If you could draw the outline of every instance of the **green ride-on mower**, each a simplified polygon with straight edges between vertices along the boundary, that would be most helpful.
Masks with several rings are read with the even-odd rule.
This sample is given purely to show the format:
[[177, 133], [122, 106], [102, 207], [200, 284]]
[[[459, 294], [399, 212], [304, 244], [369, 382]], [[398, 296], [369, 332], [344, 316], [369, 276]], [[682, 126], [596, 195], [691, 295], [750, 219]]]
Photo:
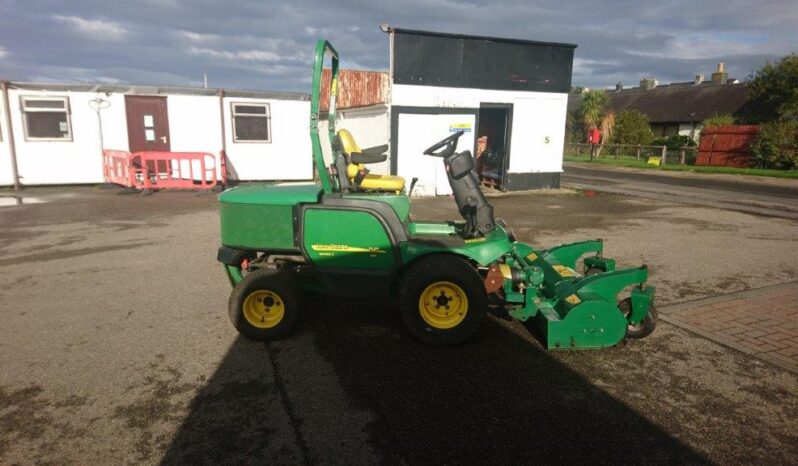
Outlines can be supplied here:
[[[229, 302], [229, 315], [235, 327], [247, 338], [265, 341], [287, 336], [298, 319], [303, 291], [313, 291], [335, 296], [398, 302], [401, 318], [413, 337], [435, 346], [462, 343], [473, 335], [488, 311], [531, 324], [549, 349], [598, 348], [616, 345], [627, 339], [648, 336], [655, 327], [654, 288], [646, 285], [647, 267], [617, 270], [615, 261], [602, 256], [602, 240], [591, 240], [540, 249], [516, 240], [511, 229], [501, 219], [494, 219], [493, 209], [481, 192], [470, 151], [457, 152], [458, 131], [431, 146], [423, 154], [442, 158], [462, 222], [416, 220], [409, 217], [410, 203], [402, 177], [370, 174], [364, 165], [386, 160], [387, 146], [361, 149], [347, 130], [335, 131], [336, 98], [338, 90], [338, 54], [329, 42], [320, 39], [316, 47], [309, 128], [319, 184], [258, 184], [231, 188], [220, 195], [222, 245], [217, 253], [233, 287]], [[329, 168], [324, 163], [318, 126], [322, 67], [327, 53], [331, 59], [328, 129], [333, 158]]]

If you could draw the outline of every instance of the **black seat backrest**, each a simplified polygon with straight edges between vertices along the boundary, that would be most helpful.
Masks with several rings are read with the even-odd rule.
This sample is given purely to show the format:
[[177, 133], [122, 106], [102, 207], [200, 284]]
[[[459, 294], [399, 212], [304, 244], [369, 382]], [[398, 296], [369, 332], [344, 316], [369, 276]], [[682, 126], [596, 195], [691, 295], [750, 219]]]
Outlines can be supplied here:
[[338, 180], [338, 184], [341, 192], [348, 192], [352, 189], [347, 175], [347, 170], [349, 162], [348, 158], [343, 151], [341, 142], [339, 137], [336, 135], [333, 140], [332, 146], [333, 152], [333, 157], [334, 161], [333, 166]]
[[463, 151], [444, 158], [444, 163], [447, 171], [447, 175], [460, 213], [466, 221], [466, 227], [464, 233], [466, 237], [485, 236], [496, 227], [492, 207], [488, 202], [481, 190], [478, 176], [475, 169], [474, 160], [470, 151]]

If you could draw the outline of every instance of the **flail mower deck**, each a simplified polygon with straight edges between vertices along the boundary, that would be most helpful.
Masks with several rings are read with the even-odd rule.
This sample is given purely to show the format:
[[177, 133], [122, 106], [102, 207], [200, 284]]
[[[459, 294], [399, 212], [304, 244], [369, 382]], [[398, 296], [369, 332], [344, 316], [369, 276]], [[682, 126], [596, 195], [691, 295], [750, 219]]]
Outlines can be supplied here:
[[[472, 336], [491, 305], [518, 321], [534, 323], [549, 349], [598, 348], [616, 345], [625, 339], [649, 336], [655, 327], [654, 288], [646, 285], [647, 267], [616, 270], [615, 261], [604, 257], [602, 240], [592, 240], [540, 249], [516, 240], [509, 226], [493, 216], [493, 209], [481, 192], [470, 151], [456, 152], [460, 131], [432, 145], [423, 153], [442, 159], [463, 222], [412, 220], [403, 178], [369, 173], [366, 164], [385, 161], [387, 146], [361, 149], [347, 130], [335, 130], [335, 105], [338, 87], [338, 53], [326, 40], [317, 43], [313, 77], [310, 123], [314, 162], [320, 178], [320, 184], [267, 184], [236, 187], [220, 195], [222, 245], [217, 254], [233, 286], [228, 309], [233, 324], [244, 335], [257, 341], [281, 338], [290, 332], [301, 310], [302, 291], [311, 290], [335, 296], [394, 299], [410, 333], [423, 342], [438, 345], [459, 344]], [[333, 162], [328, 168], [324, 163], [318, 128], [322, 67], [326, 53], [331, 59], [328, 125]]]

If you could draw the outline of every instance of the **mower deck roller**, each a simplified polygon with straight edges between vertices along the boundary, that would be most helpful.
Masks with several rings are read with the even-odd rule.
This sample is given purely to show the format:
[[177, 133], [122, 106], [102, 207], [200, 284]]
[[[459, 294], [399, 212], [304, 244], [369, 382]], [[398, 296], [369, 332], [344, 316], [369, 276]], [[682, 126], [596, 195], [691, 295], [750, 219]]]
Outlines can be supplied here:
[[[365, 164], [383, 160], [387, 146], [360, 149], [349, 132], [335, 133], [335, 103], [338, 86], [338, 54], [326, 40], [318, 41], [313, 76], [310, 123], [314, 162], [320, 178], [320, 184], [269, 184], [244, 186], [225, 191], [221, 196], [221, 244], [217, 259], [222, 263], [233, 288], [228, 311], [235, 327], [248, 338], [266, 340], [287, 336], [301, 311], [302, 290], [311, 290], [335, 296], [391, 299], [399, 304], [401, 316], [410, 333], [423, 342], [436, 345], [458, 344], [472, 337], [489, 308], [533, 327], [549, 349], [601, 348], [650, 334], [656, 323], [654, 288], [646, 285], [649, 270], [645, 267], [618, 270], [614, 260], [603, 257], [603, 241], [591, 240], [542, 249], [516, 240], [511, 229], [501, 220], [494, 218], [493, 208], [480, 190], [470, 151], [456, 152], [460, 131], [432, 145], [424, 154], [442, 159], [463, 222], [414, 220], [410, 216], [410, 199], [402, 192], [395, 192], [405, 181], [394, 177], [369, 174]], [[321, 78], [325, 54], [331, 61], [328, 125], [333, 162], [328, 168], [324, 163], [318, 131]]]

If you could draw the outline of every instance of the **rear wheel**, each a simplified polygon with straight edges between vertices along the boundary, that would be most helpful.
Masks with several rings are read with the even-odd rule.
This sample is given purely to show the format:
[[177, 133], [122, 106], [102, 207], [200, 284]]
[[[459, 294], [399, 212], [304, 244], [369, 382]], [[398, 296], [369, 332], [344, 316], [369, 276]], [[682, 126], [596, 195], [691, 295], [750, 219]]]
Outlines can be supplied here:
[[480, 276], [470, 264], [457, 256], [447, 255], [435, 255], [420, 260], [407, 271], [400, 284], [399, 299], [401, 317], [411, 334], [423, 342], [438, 346], [452, 345], [464, 342], [474, 334], [485, 315], [487, 307], [487, 295]]
[[[657, 321], [657, 312], [655, 307], [653, 304], [649, 307], [649, 311], [645, 318], [638, 324], [628, 324], [626, 338], [633, 339], [641, 339], [651, 334], [655, 329]], [[632, 310], [631, 298], [626, 298], [618, 303], [618, 307], [624, 316], [624, 317], [628, 319]]]
[[298, 318], [298, 302], [299, 290], [292, 277], [285, 272], [273, 269], [259, 269], [248, 274], [233, 288], [228, 305], [229, 316], [233, 324], [238, 331], [249, 339], [260, 341], [266, 341], [278, 339], [287, 335], [295, 325]]

